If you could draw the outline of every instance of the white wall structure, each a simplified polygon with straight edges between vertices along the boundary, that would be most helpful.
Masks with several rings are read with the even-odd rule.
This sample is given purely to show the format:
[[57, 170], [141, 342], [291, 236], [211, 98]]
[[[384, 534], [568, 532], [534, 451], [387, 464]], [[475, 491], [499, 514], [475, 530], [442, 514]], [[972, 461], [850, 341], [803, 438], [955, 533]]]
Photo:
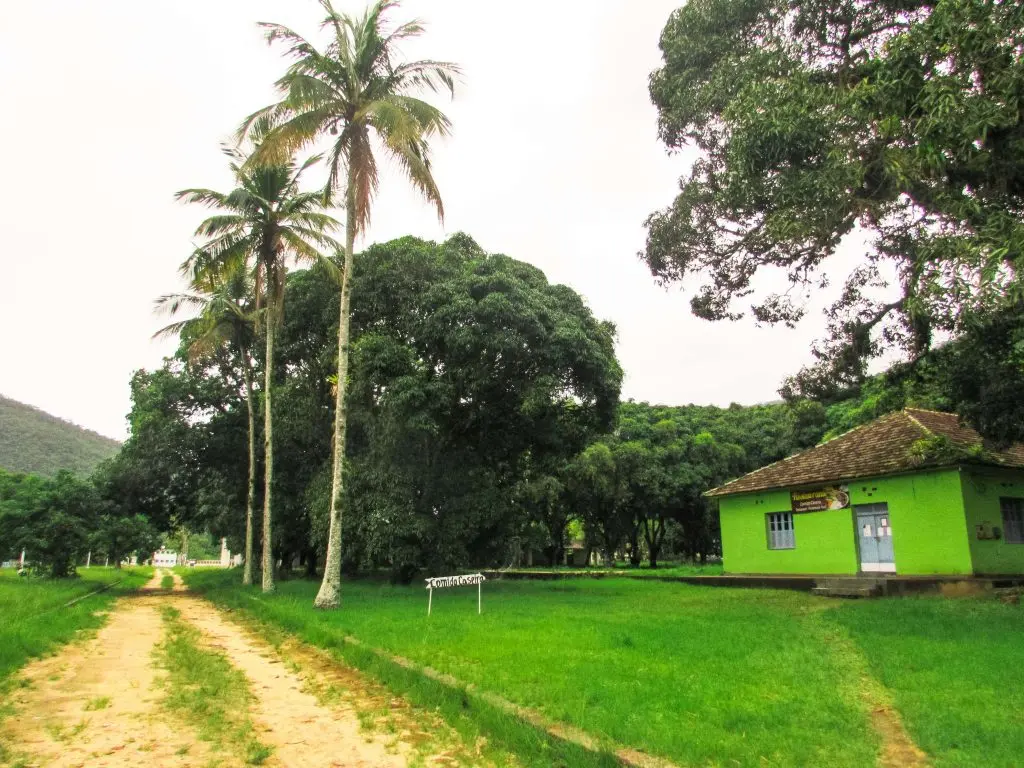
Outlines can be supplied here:
[[153, 565], [157, 567], [172, 567], [178, 565], [178, 556], [176, 552], [162, 547], [161, 549], [153, 553]]

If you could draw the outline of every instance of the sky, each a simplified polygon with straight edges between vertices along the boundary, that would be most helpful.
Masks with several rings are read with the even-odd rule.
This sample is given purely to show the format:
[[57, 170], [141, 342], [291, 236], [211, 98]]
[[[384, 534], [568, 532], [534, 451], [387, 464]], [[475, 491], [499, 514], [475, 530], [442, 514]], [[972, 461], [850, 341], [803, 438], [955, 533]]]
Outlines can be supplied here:
[[[173, 192], [190, 186], [229, 190], [233, 182], [220, 149], [244, 116], [274, 100], [273, 82], [286, 67], [280, 51], [267, 46], [256, 22], [274, 20], [316, 39], [321, 10], [313, 0], [103, 0], [0, 3], [0, 93], [10, 112], [0, 126], [8, 182], [0, 187], [0, 393], [119, 440], [126, 438], [130, 375], [136, 369], [157, 367], [176, 345], [150, 338], [168, 320], [152, 312], [156, 297], [184, 289], [176, 269], [188, 255], [205, 210], [176, 203]], [[454, 60], [464, 71], [453, 102], [437, 99], [455, 124], [452, 137], [434, 146], [434, 169], [447, 208], [444, 225], [395, 172], [386, 171], [365, 244], [410, 234], [437, 241], [464, 230], [487, 250], [530, 262], [582, 294], [595, 314], [618, 327], [617, 355], [626, 373], [622, 397], [667, 404], [747, 404], [774, 400], [782, 379], [810, 360], [809, 346], [822, 329], [817, 310], [795, 329], [756, 327], [752, 321], [710, 323], [691, 316], [688, 300], [697, 284], [659, 288], [637, 255], [644, 245], [644, 218], [670, 203], [693, 156], [668, 154], [657, 138], [657, 116], [647, 94], [647, 77], [659, 64], [658, 35], [679, 0], [521, 0], [512, 4], [462, 0], [405, 0], [395, 20], [423, 19], [426, 35], [403, 50], [408, 57]], [[363, 1], [335, 0], [338, 10], [360, 11]]]

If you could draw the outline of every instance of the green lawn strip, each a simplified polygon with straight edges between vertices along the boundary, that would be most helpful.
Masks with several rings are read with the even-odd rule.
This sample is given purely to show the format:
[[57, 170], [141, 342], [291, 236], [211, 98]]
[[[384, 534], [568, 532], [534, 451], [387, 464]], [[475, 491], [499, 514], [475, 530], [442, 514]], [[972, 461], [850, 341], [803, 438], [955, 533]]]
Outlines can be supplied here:
[[610, 742], [631, 747], [686, 765], [799, 765], [861, 766], [873, 763], [879, 744], [865, 717], [862, 704], [843, 695], [846, 669], [826, 653], [820, 638], [804, 629], [800, 618], [822, 599], [786, 591], [712, 588], [621, 579], [544, 582], [488, 582], [484, 588], [484, 615], [476, 616], [476, 590], [435, 590], [433, 617], [427, 618], [425, 589], [346, 581], [342, 611], [317, 613], [310, 606], [318, 585], [307, 582], [282, 582], [276, 595], [269, 596], [237, 586], [229, 574], [194, 574], [189, 583], [220, 604], [245, 610], [323, 647], [342, 648], [345, 635], [435, 669]]
[[169, 590], [173, 589], [174, 585], [174, 579], [172, 575], [168, 574], [163, 576], [161, 580], [161, 588], [165, 590]]
[[1024, 754], [1024, 685], [1020, 684], [1024, 652], [1024, 608], [988, 598], [945, 599], [936, 596], [904, 599], [845, 602], [830, 616], [858, 643], [874, 675], [889, 689], [909, 733], [938, 766], [976, 767], [1019, 765]]
[[0, 692], [9, 684], [12, 674], [30, 659], [44, 654], [75, 637], [78, 631], [98, 628], [104, 619], [100, 613], [118, 597], [144, 584], [152, 576], [152, 568], [91, 568], [79, 570], [79, 578], [56, 580], [19, 576], [8, 571], [0, 571], [0, 642]]
[[217, 750], [244, 756], [246, 764], [260, 765], [271, 755], [271, 749], [256, 739], [249, 712], [254, 699], [245, 675], [231, 664], [225, 655], [201, 646], [201, 632], [180, 618], [180, 613], [172, 607], [164, 605], [161, 609], [167, 630], [165, 638], [156, 648], [157, 661], [168, 673], [165, 683], [167, 692], [162, 701], [164, 706], [195, 728], [200, 738], [210, 743]]

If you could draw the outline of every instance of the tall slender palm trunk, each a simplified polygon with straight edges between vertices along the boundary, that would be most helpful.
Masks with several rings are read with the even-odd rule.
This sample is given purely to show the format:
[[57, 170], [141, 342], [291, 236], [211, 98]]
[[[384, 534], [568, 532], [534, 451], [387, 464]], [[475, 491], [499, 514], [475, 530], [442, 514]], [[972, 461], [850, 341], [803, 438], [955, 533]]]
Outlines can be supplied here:
[[341, 605], [341, 567], [343, 476], [347, 420], [346, 397], [348, 379], [350, 320], [350, 290], [356, 225], [354, 172], [350, 161], [346, 197], [346, 235], [345, 256], [341, 286], [338, 343], [338, 362], [333, 454], [333, 477], [327, 552], [322, 583], [314, 603], [315, 608], [334, 609]]
[[272, 547], [272, 492], [273, 470], [272, 386], [275, 335], [276, 335], [276, 303], [272, 298], [268, 300], [266, 318], [266, 347], [264, 401], [264, 424], [265, 480], [263, 517], [262, 576], [262, 589], [264, 593], [273, 592], [275, 588], [274, 575], [274, 559]]
[[248, 351], [243, 351], [244, 359], [244, 369], [248, 418], [248, 485], [246, 515], [246, 525], [243, 576], [243, 585], [249, 585], [253, 584], [253, 526], [255, 510], [256, 484], [255, 427], [255, 416], [253, 404], [253, 387], [251, 363]]

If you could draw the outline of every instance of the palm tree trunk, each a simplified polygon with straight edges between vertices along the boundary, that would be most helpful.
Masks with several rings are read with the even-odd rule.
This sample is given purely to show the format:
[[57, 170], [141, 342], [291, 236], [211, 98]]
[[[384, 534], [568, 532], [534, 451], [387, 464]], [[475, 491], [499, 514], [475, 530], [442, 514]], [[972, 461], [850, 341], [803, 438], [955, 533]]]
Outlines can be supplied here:
[[343, 477], [347, 420], [346, 404], [347, 378], [349, 358], [350, 310], [350, 285], [352, 271], [356, 221], [355, 212], [355, 188], [354, 173], [350, 162], [346, 195], [346, 245], [341, 288], [338, 342], [338, 365], [333, 454], [333, 475], [328, 542], [322, 583], [314, 603], [315, 608], [333, 609], [340, 608]]
[[275, 335], [276, 331], [276, 303], [272, 288], [267, 292], [268, 296], [266, 311], [266, 350], [264, 396], [265, 409], [264, 414], [265, 486], [264, 495], [262, 564], [262, 589], [264, 593], [273, 592], [275, 588], [274, 577], [274, 562], [271, 531], [272, 519], [273, 444], [272, 419], [272, 385]]
[[251, 363], [248, 350], [243, 350], [243, 357], [246, 392], [246, 400], [248, 415], [248, 482], [243, 579], [243, 585], [251, 585], [253, 581], [253, 529], [256, 488], [255, 424], [255, 417], [253, 405], [253, 387]]

